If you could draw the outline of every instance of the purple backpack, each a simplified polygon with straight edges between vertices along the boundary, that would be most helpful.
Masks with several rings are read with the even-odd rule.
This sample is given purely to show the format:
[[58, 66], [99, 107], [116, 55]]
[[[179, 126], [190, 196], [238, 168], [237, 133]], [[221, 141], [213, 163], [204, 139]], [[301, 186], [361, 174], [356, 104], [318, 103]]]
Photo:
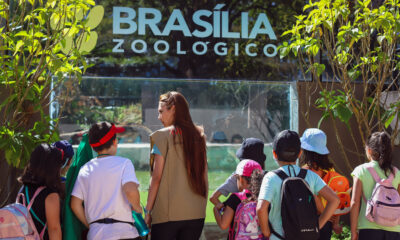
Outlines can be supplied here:
[[[366, 210], [366, 217], [370, 222], [374, 222], [379, 225], [383, 226], [392, 227], [400, 224], [400, 196], [396, 188], [393, 187], [392, 182], [395, 176], [392, 172], [387, 179], [381, 179], [373, 167], [367, 167], [368, 170], [374, 179], [376, 183], [374, 188], [370, 199], [366, 201], [367, 205]], [[394, 168], [395, 174], [398, 172], [397, 168]], [[364, 200], [366, 200], [364, 195], [363, 194]]]
[[229, 240], [262, 240], [267, 239], [263, 235], [261, 230], [259, 226], [259, 222], [257, 217], [256, 210], [257, 203], [253, 201], [246, 202], [247, 198], [246, 194], [250, 192], [247, 190], [239, 193], [234, 193], [242, 202], [238, 206], [235, 212], [234, 221], [233, 227], [229, 229]]

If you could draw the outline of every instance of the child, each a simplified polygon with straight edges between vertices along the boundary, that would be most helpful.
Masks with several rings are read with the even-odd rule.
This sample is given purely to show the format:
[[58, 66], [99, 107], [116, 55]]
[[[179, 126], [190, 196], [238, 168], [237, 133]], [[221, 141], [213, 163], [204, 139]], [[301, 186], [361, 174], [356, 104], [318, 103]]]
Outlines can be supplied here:
[[[235, 173], [235, 176], [237, 184], [237, 187], [240, 192], [244, 191], [243, 193], [247, 195], [245, 196], [250, 198], [251, 194], [248, 190], [250, 186], [250, 182], [253, 171], [257, 169], [262, 171], [261, 166], [256, 161], [250, 160], [244, 160], [238, 163]], [[227, 200], [223, 203], [225, 207], [222, 215], [220, 212], [220, 210], [216, 205], [214, 208], [214, 215], [217, 223], [222, 230], [233, 227], [233, 221], [235, 214], [236, 208], [241, 202], [241, 200], [237, 194], [231, 194]]]
[[[264, 142], [259, 139], [255, 138], [246, 138], [243, 142], [240, 148], [237, 150], [236, 155], [240, 160], [249, 159], [253, 160], [259, 163], [263, 170], [264, 168], [264, 163], [266, 159], [264, 152]], [[235, 173], [232, 173], [230, 177], [228, 177], [224, 183], [220, 186], [217, 189], [210, 198], [210, 201], [216, 206], [218, 210], [221, 210], [224, 206], [218, 198], [222, 195], [227, 196], [231, 193], [239, 192], [236, 181]]]
[[133, 223], [132, 210], [141, 213], [140, 198], [138, 189], [139, 183], [136, 177], [134, 167], [131, 160], [116, 156], [118, 141], [117, 143], [116, 133], [124, 132], [124, 129], [115, 127], [115, 125], [107, 122], [100, 122], [92, 125], [89, 131], [89, 142], [93, 149], [99, 155], [81, 167], [71, 195], [71, 208], [75, 215], [85, 226], [89, 228], [88, 239], [139, 239], [139, 235]]
[[[276, 240], [280, 239], [276, 234], [285, 237], [283, 230], [281, 212], [281, 191], [282, 181], [280, 177], [273, 172], [269, 172], [265, 176], [262, 183], [258, 199], [257, 210], [257, 215], [259, 219], [259, 223], [264, 236], [268, 237], [272, 240]], [[275, 136], [273, 143], [273, 155], [280, 167], [279, 170], [281, 170], [290, 176], [294, 173], [297, 177], [301, 169], [296, 164], [297, 159], [301, 153], [299, 136], [295, 131], [285, 130]], [[319, 218], [319, 228], [323, 227], [333, 214], [339, 203], [339, 199], [335, 193], [328, 187], [318, 175], [311, 171], [307, 171], [305, 178], [305, 180], [314, 195], [319, 194], [327, 200], [327, 206], [323, 211]], [[268, 224], [270, 223], [275, 233], [271, 235], [271, 230]], [[268, 210], [269, 206], [271, 206], [270, 212]]]
[[[53, 146], [61, 151], [62, 158], [63, 160], [63, 164], [61, 168], [62, 170], [62, 175], [64, 175], [65, 175], [68, 170], [71, 163], [71, 161], [74, 155], [74, 151], [72, 146], [68, 141], [64, 140], [60, 140], [60, 141], [55, 142], [51, 145]], [[61, 176], [62, 182], [64, 184], [65, 184], [66, 178], [63, 176]]]
[[41, 187], [45, 187], [42, 191], [39, 190], [30, 211], [36, 228], [39, 234], [45, 239], [62, 239], [62, 236], [60, 220], [60, 196], [63, 196], [63, 188], [61, 183], [60, 170], [63, 164], [61, 152], [56, 148], [44, 143], [35, 148], [30, 157], [29, 163], [25, 169], [23, 175], [18, 179], [23, 185], [20, 191], [24, 194], [26, 204], [31, 201], [36, 191]]
[[[329, 152], [328, 148], [326, 147], [327, 139], [326, 134], [322, 130], [315, 128], [306, 129], [301, 138], [301, 147], [303, 152], [300, 158], [300, 166], [303, 166], [303, 168], [309, 169], [318, 174], [322, 179], [329, 170], [333, 169], [333, 165], [328, 158]], [[331, 240], [332, 230], [333, 228], [337, 234], [341, 232], [341, 227], [339, 223], [340, 216], [335, 216], [330, 219], [320, 231], [320, 240]], [[323, 209], [321, 197], [319, 195], [317, 199], [317, 204], [319, 212], [322, 212]]]
[[[376, 183], [368, 168], [372, 168], [382, 180], [394, 176], [392, 183], [393, 187], [399, 191], [400, 175], [397, 170], [392, 164], [392, 148], [390, 136], [385, 132], [374, 132], [367, 140], [365, 150], [369, 162], [357, 166], [352, 173], [354, 183], [351, 204], [350, 220], [351, 224], [351, 240], [363, 240], [367, 239], [382, 240], [384, 239], [389, 240], [400, 239], [400, 225], [390, 227], [378, 225], [377, 223], [368, 221], [366, 217], [366, 199], [370, 199]], [[360, 208], [360, 201], [361, 203], [361, 211]]]

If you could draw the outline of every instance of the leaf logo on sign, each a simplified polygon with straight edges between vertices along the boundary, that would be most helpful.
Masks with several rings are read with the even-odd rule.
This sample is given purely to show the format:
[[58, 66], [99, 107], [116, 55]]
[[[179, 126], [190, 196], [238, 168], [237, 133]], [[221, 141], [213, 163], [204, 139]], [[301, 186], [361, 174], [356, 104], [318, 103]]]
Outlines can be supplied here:
[[[93, 31], [101, 22], [104, 16], [104, 6], [98, 5], [93, 7], [84, 19], [84, 15], [82, 10], [78, 10], [75, 16], [75, 21], [82, 21], [83, 19], [86, 21], [85, 27], [89, 28], [91, 32], [85, 32], [82, 34], [78, 34], [80, 30], [75, 27], [69, 28], [64, 28], [63, 31], [66, 36], [62, 42], [62, 52], [67, 54], [73, 50], [73, 46], [77, 47], [79, 52], [91, 52], [96, 46], [98, 38], [98, 33], [95, 31]], [[53, 14], [51, 18], [50, 24], [52, 29], [55, 30], [61, 29], [62, 25], [66, 22], [58, 16], [60, 15]]]

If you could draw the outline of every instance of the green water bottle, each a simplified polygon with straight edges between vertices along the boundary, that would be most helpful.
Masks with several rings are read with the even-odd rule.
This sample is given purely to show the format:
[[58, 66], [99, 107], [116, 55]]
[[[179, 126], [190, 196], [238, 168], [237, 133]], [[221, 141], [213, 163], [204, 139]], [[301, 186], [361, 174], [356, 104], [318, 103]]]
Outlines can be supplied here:
[[145, 236], [149, 233], [149, 229], [148, 229], [147, 225], [144, 220], [141, 213], [138, 213], [134, 211], [132, 211], [132, 215], [134, 219], [135, 222], [134, 223], [137, 230], [140, 236]]

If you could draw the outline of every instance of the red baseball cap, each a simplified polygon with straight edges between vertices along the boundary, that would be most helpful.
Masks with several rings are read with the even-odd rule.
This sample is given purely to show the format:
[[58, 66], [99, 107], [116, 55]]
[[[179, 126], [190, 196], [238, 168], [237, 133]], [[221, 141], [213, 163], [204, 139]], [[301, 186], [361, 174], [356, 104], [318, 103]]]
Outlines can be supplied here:
[[110, 129], [107, 134], [102, 137], [97, 143], [90, 144], [91, 147], [98, 147], [106, 143], [117, 133], [121, 133], [125, 131], [125, 128], [121, 127], [116, 127], [113, 123]]

